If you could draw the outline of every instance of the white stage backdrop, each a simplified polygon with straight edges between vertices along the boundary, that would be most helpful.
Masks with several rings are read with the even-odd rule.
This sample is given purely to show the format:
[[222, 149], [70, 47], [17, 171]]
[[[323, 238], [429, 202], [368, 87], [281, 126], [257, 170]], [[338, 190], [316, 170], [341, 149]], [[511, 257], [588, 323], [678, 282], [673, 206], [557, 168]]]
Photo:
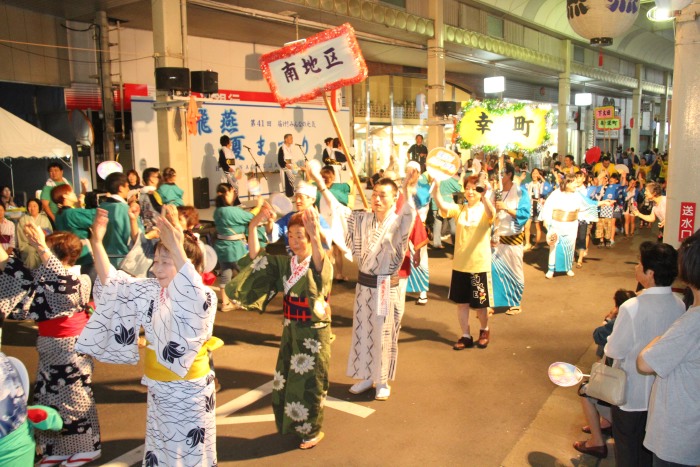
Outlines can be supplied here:
[[[261, 166], [267, 178], [267, 182], [259, 175], [261, 194], [283, 192], [280, 178], [277, 153], [286, 133], [293, 134], [295, 144], [300, 144], [301, 148], [295, 146], [295, 163], [303, 164], [305, 153], [307, 158], [322, 161], [323, 141], [326, 137], [336, 137], [329, 115], [325, 107], [306, 103], [288, 106], [283, 109], [277, 103], [259, 102], [204, 101], [199, 111], [201, 116], [196, 135], [188, 135], [193, 177], [208, 177], [210, 198], [214, 199], [216, 184], [226, 180], [218, 165], [219, 138], [224, 134], [229, 136], [233, 143], [233, 151], [236, 156], [236, 168], [241, 167], [243, 175], [239, 181], [240, 197], [248, 197], [247, 177], [255, 170], [255, 160]], [[133, 139], [135, 165], [140, 172], [147, 167], [159, 167], [157, 125], [153, 98], [132, 98]], [[352, 141], [349, 132], [349, 109], [343, 108], [336, 115], [346, 141]], [[192, 190], [192, 181], [181, 181], [181, 189]], [[184, 134], [185, 115], [183, 109], [182, 121]]]

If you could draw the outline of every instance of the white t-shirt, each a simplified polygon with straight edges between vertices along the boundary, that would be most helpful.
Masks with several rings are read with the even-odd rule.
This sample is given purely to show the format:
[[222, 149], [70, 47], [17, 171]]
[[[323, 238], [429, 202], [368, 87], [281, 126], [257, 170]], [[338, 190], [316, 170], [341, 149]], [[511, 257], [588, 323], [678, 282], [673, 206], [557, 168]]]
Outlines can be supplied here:
[[700, 465], [700, 398], [697, 393], [700, 386], [700, 307], [693, 307], [686, 312], [665, 332], [660, 340], [644, 354], [644, 360], [658, 373], [652, 388], [644, 445], [664, 461], [688, 465]]

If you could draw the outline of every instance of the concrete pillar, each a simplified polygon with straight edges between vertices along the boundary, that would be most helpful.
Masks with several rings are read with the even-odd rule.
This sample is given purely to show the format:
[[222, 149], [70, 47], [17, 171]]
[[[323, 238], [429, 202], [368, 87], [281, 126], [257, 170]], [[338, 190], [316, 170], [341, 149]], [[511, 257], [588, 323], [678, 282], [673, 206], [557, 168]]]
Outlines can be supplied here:
[[99, 76], [101, 88], [103, 119], [103, 148], [105, 160], [115, 160], [115, 121], [114, 106], [112, 90], [111, 66], [109, 38], [109, 26], [106, 11], [100, 11], [96, 13], [95, 21], [99, 26], [99, 46], [100, 50], [99, 55], [100, 59]]
[[[695, 103], [700, 95], [700, 80], [696, 79], [700, 72], [700, 61], [696, 58], [700, 57], [700, 0], [694, 0], [692, 4], [683, 9], [676, 19], [675, 50], [673, 85], [673, 103], [671, 113], [672, 130], [670, 134], [666, 219], [664, 235], [664, 241], [674, 246], [680, 245], [679, 239], [681, 215], [681, 203], [688, 202], [695, 204], [694, 212], [700, 206], [700, 191], [697, 187], [697, 175], [700, 170], [700, 159], [696, 156], [700, 141], [700, 107]], [[694, 232], [700, 227], [697, 214], [693, 212]]]
[[443, 146], [445, 137], [444, 132], [444, 121], [443, 117], [436, 117], [434, 113], [434, 106], [435, 102], [444, 100], [445, 78], [445, 57], [443, 31], [444, 31], [443, 14], [444, 9], [443, 0], [430, 0], [429, 5], [429, 16], [434, 22], [434, 37], [428, 40], [428, 92], [427, 97], [429, 110], [427, 147], [430, 149]]
[[564, 59], [565, 67], [564, 72], [560, 73], [559, 77], [558, 96], [558, 118], [557, 122], [558, 132], [557, 151], [559, 155], [559, 160], [563, 160], [564, 155], [568, 154], [568, 135], [567, 131], [568, 125], [568, 107], [570, 103], [570, 78], [571, 70], [572, 50], [571, 41], [567, 39], [562, 41], [562, 58]]
[[661, 152], [665, 151], [667, 147], [667, 140], [666, 129], [668, 118], [668, 99], [670, 87], [670, 72], [665, 72], [664, 77], [664, 86], [665, 88], [664, 93], [661, 97], [660, 109], [658, 141], [658, 147]]
[[638, 83], [637, 88], [633, 91], [632, 102], [632, 117], [634, 120], [634, 125], [631, 129], [630, 136], [629, 147], [634, 147], [637, 154], [642, 153], [642, 148], [640, 148], [640, 135], [642, 119], [641, 114], [642, 81], [643, 75], [643, 65], [639, 64], [636, 64], [635, 75]]
[[[186, 205], [193, 205], [191, 160], [187, 136], [185, 110], [183, 106], [175, 107], [166, 107], [165, 103], [172, 102], [166, 91], [156, 91], [156, 110], [157, 118], [160, 168], [171, 167], [175, 169], [177, 174], [177, 183], [184, 191], [183, 198]], [[184, 6], [184, 0], [152, 0], [152, 11], [154, 52], [156, 59], [156, 67], [186, 67], [186, 10]]]

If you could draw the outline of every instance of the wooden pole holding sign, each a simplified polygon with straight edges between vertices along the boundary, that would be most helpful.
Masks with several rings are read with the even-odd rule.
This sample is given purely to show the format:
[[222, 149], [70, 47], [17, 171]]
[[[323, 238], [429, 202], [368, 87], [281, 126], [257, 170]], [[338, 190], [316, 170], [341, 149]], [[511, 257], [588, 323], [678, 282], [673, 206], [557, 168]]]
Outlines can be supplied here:
[[[320, 32], [308, 38], [303, 42], [299, 41], [262, 55], [259, 60], [262, 72], [278, 102], [283, 106], [297, 102], [307, 101], [322, 95], [331, 120], [351, 170], [355, 184], [358, 188], [365, 208], [369, 207], [350, 156], [347, 151], [345, 142], [327, 94], [327, 90], [335, 90], [364, 81], [369, 73], [352, 27], [348, 22], [338, 27]], [[296, 69], [303, 66], [307, 72], [313, 71], [312, 78], [306, 78]]]
[[323, 93], [323, 98], [331, 120], [344, 153], [352, 174], [353, 180], [357, 188], [363, 203], [365, 209], [369, 209], [369, 205], [363, 190], [358, 176], [354, 167], [353, 161], [347, 150], [347, 147], [345, 142], [334, 112], [332, 108], [331, 103], [326, 92]]

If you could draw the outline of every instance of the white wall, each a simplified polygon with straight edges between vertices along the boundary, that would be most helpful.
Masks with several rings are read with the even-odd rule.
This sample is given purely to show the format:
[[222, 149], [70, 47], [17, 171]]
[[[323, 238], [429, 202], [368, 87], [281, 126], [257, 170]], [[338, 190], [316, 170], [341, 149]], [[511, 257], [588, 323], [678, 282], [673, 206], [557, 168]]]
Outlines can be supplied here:
[[[191, 71], [210, 70], [218, 72], [220, 89], [262, 92], [270, 92], [267, 84], [263, 79], [257, 64], [257, 56], [275, 49], [272, 47], [255, 44], [188, 36], [188, 67]], [[121, 62], [123, 79], [125, 83], [155, 84], [155, 62], [153, 58], [153, 35], [151, 31], [122, 28], [120, 35]], [[117, 43], [117, 33], [113, 30], [110, 34], [110, 41]], [[116, 53], [117, 47], [112, 47], [113, 59], [117, 59]], [[114, 73], [118, 66], [115, 61]]]

